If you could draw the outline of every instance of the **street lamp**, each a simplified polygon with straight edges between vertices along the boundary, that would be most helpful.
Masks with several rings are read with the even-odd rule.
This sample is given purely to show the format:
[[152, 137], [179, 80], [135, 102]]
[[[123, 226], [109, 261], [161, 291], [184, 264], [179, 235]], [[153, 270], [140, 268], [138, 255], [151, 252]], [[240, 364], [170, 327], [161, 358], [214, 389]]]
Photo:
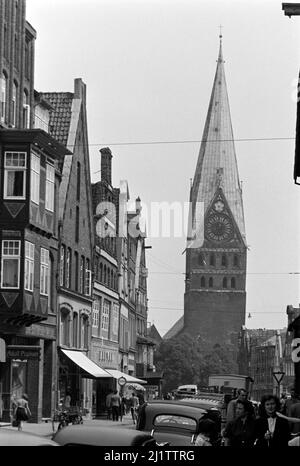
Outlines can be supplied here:
[[272, 374], [277, 383], [277, 395], [279, 398], [280, 394], [280, 385], [283, 378], [285, 374], [286, 373], [280, 370], [276, 370], [275, 372], [274, 370]]

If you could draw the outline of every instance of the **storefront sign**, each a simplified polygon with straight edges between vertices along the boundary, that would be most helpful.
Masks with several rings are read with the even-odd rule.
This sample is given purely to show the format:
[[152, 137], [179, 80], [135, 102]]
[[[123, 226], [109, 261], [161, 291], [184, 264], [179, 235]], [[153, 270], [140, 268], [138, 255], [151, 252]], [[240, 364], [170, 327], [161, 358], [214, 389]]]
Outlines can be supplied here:
[[8, 345], [7, 348], [6, 353], [6, 357], [9, 359], [18, 359], [22, 360], [33, 359], [39, 359], [40, 357], [41, 346], [34, 346], [12, 345]]

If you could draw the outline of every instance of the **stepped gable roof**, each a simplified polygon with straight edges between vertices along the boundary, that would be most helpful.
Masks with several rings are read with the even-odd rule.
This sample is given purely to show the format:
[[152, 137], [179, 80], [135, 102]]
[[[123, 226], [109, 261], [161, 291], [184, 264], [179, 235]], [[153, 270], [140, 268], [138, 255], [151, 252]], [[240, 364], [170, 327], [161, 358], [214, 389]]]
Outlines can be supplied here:
[[40, 97], [48, 101], [53, 108], [50, 112], [49, 133], [56, 139], [64, 145], [67, 146], [69, 132], [71, 120], [72, 112], [72, 103], [74, 94], [69, 92], [40, 92]]
[[231, 119], [228, 95], [224, 69], [224, 63], [222, 51], [222, 36], [220, 36], [220, 47], [215, 76], [206, 120], [192, 187], [191, 196], [194, 211], [195, 202], [204, 202], [204, 211], [205, 213], [217, 189], [221, 187], [243, 238], [245, 241], [245, 230], [242, 194], [239, 178]]

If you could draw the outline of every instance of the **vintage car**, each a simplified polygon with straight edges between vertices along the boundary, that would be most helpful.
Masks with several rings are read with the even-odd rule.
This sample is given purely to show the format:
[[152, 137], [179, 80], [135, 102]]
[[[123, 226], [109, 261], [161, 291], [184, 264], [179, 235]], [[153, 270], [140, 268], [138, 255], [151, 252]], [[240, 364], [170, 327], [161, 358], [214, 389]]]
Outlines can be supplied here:
[[118, 446], [153, 447], [158, 446], [153, 436], [145, 432], [138, 432], [135, 430], [130, 430], [123, 427], [90, 426], [87, 425], [69, 425], [57, 431], [52, 438], [57, 443], [62, 446]]
[[160, 400], [154, 400], [144, 404], [140, 409], [137, 423], [136, 430], [146, 432], [152, 435], [158, 443], [168, 442], [169, 446], [189, 446], [193, 445], [198, 432], [199, 420], [207, 416], [207, 410], [203, 409], [199, 407], [174, 401]]
[[217, 428], [219, 432], [220, 432], [226, 420], [226, 408], [224, 407], [224, 403], [218, 400], [211, 399], [207, 398], [200, 398], [194, 397], [196, 398], [184, 398], [175, 401], [178, 403], [196, 407], [203, 409], [207, 411], [206, 417], [216, 422]]
[[58, 444], [50, 439], [45, 437], [23, 432], [10, 429], [1, 426], [0, 431], [0, 446], [59, 446]]

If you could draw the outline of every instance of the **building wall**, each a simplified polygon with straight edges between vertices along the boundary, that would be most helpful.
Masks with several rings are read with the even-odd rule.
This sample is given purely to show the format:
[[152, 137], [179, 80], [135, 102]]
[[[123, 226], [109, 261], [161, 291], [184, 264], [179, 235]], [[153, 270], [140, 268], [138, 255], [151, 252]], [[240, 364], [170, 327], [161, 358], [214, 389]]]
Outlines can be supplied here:
[[[26, 0], [0, 0], [0, 77], [2, 81], [4, 75], [7, 83], [6, 98], [6, 108], [5, 115], [0, 115], [0, 125], [7, 127], [27, 128], [32, 127], [33, 120], [34, 86], [34, 63], [35, 43], [36, 33], [30, 24], [26, 22], [25, 16], [26, 12]], [[13, 88], [14, 82], [16, 85], [16, 118], [13, 117]], [[27, 116], [25, 120], [25, 112]]]
[[246, 293], [242, 291], [238, 292], [229, 291], [225, 292], [221, 291], [197, 291], [192, 290], [185, 294], [185, 307], [186, 311], [184, 317], [184, 327], [187, 332], [194, 336], [202, 334], [207, 341], [211, 344], [224, 342], [231, 343], [233, 339], [237, 344], [238, 333], [244, 323], [246, 299]]

